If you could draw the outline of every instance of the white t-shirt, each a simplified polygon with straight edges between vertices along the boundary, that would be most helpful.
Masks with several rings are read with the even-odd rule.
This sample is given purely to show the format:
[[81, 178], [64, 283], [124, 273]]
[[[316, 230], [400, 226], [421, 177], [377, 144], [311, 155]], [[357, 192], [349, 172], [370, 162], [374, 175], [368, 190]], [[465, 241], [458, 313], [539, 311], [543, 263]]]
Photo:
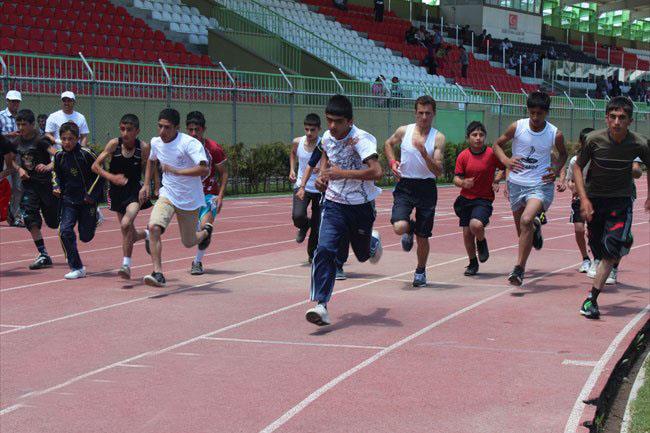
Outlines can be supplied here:
[[[151, 139], [151, 149], [149, 159], [168, 165], [176, 169], [185, 169], [194, 167], [202, 162], [207, 163], [208, 159], [203, 146], [199, 141], [186, 134], [179, 132], [177, 136], [173, 141], [165, 144], [159, 136]], [[205, 202], [201, 177], [179, 175], [163, 172], [162, 185], [159, 195], [170, 200], [175, 207], [184, 210], [195, 210], [203, 206]]]
[[[568, 164], [565, 179], [568, 183], [568, 181], [572, 181], [574, 180], [573, 175], [573, 169], [576, 163], [578, 156], [574, 155], [570, 160]], [[590, 163], [588, 163], [583, 169], [583, 180], [586, 181], [586, 179], [588, 171], [588, 167]]]
[[54, 136], [56, 145], [60, 149], [61, 142], [59, 132], [61, 125], [70, 121], [74, 122], [79, 128], [80, 134], [89, 134], [89, 129], [84, 115], [78, 112], [74, 111], [70, 114], [64, 113], [62, 109], [49, 115], [46, 122], [45, 132], [50, 133]]
[[522, 171], [515, 173], [510, 171], [508, 180], [516, 185], [525, 186], [536, 186], [543, 183], [542, 177], [548, 173], [548, 168], [551, 167], [551, 155], [554, 144], [557, 131], [557, 127], [548, 122], [543, 130], [538, 132], [533, 131], [530, 127], [529, 118], [518, 120], [514, 137], [512, 141], [512, 155], [521, 157], [520, 161], [524, 167]]
[[[420, 152], [413, 144], [413, 133], [416, 127], [415, 123], [407, 126], [405, 134], [400, 147], [400, 171], [401, 177], [411, 179], [435, 179], [435, 175], [429, 168]], [[437, 132], [436, 128], [431, 128], [426, 139], [424, 146], [427, 153], [432, 156], [435, 148], [435, 139]]]
[[[337, 140], [332, 137], [329, 131], [326, 131], [322, 138], [322, 147], [332, 165], [345, 170], [362, 170], [368, 167], [363, 161], [373, 155], [377, 155], [377, 143], [376, 138], [367, 132], [353, 126], [348, 135], [341, 140]], [[376, 186], [372, 180], [336, 179], [330, 180], [326, 192], [326, 199], [337, 203], [355, 205], [367, 203], [374, 200], [381, 193], [381, 189]], [[354, 139], [358, 140], [353, 144]]]
[[[301, 185], [303, 176], [313, 153], [313, 151], [307, 151], [305, 147], [307, 143], [306, 136], [302, 136], [297, 146], [298, 168], [295, 186], [297, 187]], [[313, 193], [319, 193], [315, 186], [317, 175], [314, 171], [305, 184], [305, 191]], [[321, 141], [318, 138], [317, 144]]]

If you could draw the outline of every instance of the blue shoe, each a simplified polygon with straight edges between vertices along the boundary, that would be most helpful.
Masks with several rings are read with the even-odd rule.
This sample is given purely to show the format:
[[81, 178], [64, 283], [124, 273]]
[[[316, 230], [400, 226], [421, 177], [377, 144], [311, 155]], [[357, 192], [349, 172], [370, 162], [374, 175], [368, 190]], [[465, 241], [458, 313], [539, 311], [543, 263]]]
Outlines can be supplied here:
[[414, 274], [413, 287], [422, 287], [427, 285], [426, 277], [426, 273], [417, 273], [417, 272]]
[[380, 259], [382, 255], [383, 251], [381, 240], [381, 236], [377, 230], [373, 230], [372, 235], [369, 261], [375, 265]]

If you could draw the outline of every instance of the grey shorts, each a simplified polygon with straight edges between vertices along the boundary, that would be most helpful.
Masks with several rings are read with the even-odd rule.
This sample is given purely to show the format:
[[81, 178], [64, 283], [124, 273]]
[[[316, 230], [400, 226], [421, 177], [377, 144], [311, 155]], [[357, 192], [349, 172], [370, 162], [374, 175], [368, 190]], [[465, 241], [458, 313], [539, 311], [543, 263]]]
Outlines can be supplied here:
[[543, 184], [532, 186], [523, 186], [508, 182], [508, 188], [511, 208], [513, 212], [515, 212], [526, 206], [527, 201], [531, 199], [537, 199], [543, 202], [543, 210], [547, 212], [554, 198], [555, 185], [553, 183]]

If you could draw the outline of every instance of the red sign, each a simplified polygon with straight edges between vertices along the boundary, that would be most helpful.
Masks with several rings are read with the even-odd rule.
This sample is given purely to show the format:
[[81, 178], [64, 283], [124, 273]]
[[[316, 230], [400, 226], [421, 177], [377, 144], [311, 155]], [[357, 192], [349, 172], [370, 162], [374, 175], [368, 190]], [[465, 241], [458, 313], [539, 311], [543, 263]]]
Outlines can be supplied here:
[[509, 25], [510, 29], [512, 29], [516, 30], [518, 26], [518, 15], [514, 14], [509, 14]]

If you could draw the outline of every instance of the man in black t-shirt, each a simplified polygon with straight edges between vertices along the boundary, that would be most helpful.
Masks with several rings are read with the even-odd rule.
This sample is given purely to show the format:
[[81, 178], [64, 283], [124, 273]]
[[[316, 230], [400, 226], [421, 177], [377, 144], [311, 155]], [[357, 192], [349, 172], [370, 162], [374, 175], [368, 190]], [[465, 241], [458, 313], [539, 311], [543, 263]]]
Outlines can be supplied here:
[[57, 228], [59, 224], [59, 200], [53, 195], [52, 174], [51, 174], [53, 166], [51, 158], [56, 152], [52, 142], [45, 136], [39, 134], [35, 120], [34, 113], [30, 110], [20, 110], [16, 118], [19, 136], [14, 139], [13, 143], [17, 156], [12, 162], [22, 182], [23, 188], [23, 195], [20, 205], [20, 210], [25, 222], [25, 226], [30, 232], [39, 253], [34, 262], [28, 267], [33, 270], [50, 267], [52, 262], [45, 247], [41, 231], [43, 218], [49, 228]]

